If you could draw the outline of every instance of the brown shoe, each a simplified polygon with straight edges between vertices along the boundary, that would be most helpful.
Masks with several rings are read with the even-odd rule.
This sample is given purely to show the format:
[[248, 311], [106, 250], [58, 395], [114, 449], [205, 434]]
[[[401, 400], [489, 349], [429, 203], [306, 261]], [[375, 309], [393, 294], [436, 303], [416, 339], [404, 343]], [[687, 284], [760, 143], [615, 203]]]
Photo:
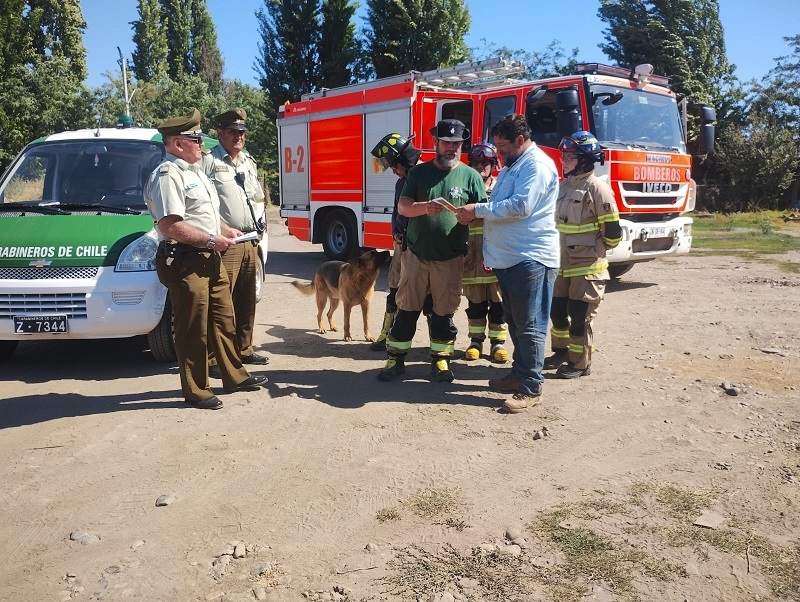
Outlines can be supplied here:
[[514, 393], [519, 389], [520, 381], [509, 372], [507, 375], [501, 378], [491, 379], [488, 382], [489, 387], [492, 391], [504, 393]]
[[528, 408], [537, 405], [541, 402], [541, 394], [516, 393], [511, 398], [506, 400], [503, 405], [504, 410], [509, 413], [518, 413], [522, 412]]

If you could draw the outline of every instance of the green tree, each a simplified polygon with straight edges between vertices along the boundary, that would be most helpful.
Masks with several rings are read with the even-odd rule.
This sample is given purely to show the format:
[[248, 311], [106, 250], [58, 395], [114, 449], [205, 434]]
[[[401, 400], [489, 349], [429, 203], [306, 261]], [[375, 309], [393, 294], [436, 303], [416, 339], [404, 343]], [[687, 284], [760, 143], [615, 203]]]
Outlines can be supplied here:
[[85, 49], [82, 43], [82, 34], [86, 26], [80, 8], [79, 0], [6, 0], [0, 13], [3, 40], [0, 44], [0, 110], [0, 168], [4, 168], [26, 143], [35, 138], [61, 130], [90, 125], [92, 121], [90, 94], [82, 83], [86, 74]]
[[166, 33], [168, 53], [167, 58], [168, 75], [174, 80], [185, 74], [192, 74], [191, 53], [191, 36], [193, 0], [162, 0], [162, 24]]
[[[791, 184], [800, 163], [792, 133], [772, 118], [762, 113], [753, 112], [750, 116], [750, 126], [745, 130], [733, 124], [725, 125], [719, 133], [718, 143], [707, 159], [708, 168], [704, 182], [705, 186], [700, 201], [706, 209], [727, 212], [778, 209], [784, 192]], [[787, 153], [788, 148], [796, 151]]]
[[216, 30], [207, 8], [206, 0], [195, 0], [192, 12], [191, 41], [191, 73], [200, 76], [207, 84], [210, 90], [215, 93], [221, 90], [223, 71], [224, 67], [222, 56], [218, 46]]
[[515, 77], [530, 80], [569, 74], [574, 71], [577, 62], [578, 48], [574, 48], [568, 55], [557, 40], [552, 40], [543, 51], [527, 51], [523, 49], [513, 50], [505, 46], [499, 46], [482, 38], [479, 47], [470, 48], [475, 60], [483, 60], [494, 57], [500, 57], [507, 60], [521, 62], [525, 67], [525, 71]]
[[64, 61], [61, 67], [81, 81], [86, 78], [86, 52], [83, 42], [83, 33], [86, 28], [86, 23], [82, 16], [79, 0], [28, 0], [28, 12], [26, 17], [31, 35], [34, 52], [40, 56], [62, 57]]
[[160, 78], [166, 73], [168, 50], [165, 30], [162, 26], [162, 8], [159, 0], [139, 0], [138, 10], [139, 20], [131, 22], [134, 31], [133, 40], [135, 47], [132, 54], [133, 72], [136, 78], [141, 81], [148, 81]]
[[469, 59], [469, 51], [463, 39], [469, 30], [471, 19], [465, 0], [367, 0], [367, 52], [378, 78], [400, 74], [413, 70], [424, 71], [460, 63]]
[[728, 62], [722, 26], [719, 17], [718, 0], [600, 0], [599, 17], [610, 26], [604, 31], [606, 43], [600, 45], [601, 50], [620, 66], [631, 67], [643, 63], [652, 63], [655, 73], [668, 75], [673, 81], [673, 87], [679, 96], [688, 98], [697, 103], [709, 104], [717, 109], [718, 122], [724, 123], [742, 117], [737, 110], [743, 95], [734, 75], [735, 66]]
[[760, 85], [755, 85], [748, 103], [753, 110], [765, 113], [775, 119], [788, 130], [793, 133], [796, 141], [800, 144], [800, 35], [783, 38], [792, 49], [792, 54], [775, 58], [775, 65], [763, 79]]
[[[761, 114], [774, 121], [780, 128], [789, 133], [794, 143], [794, 153], [800, 156], [800, 35], [783, 38], [791, 49], [791, 54], [775, 58], [775, 65], [759, 84], [754, 83], [747, 104], [753, 112]], [[788, 189], [787, 199], [789, 203], [800, 197], [800, 167], [796, 167], [792, 182]], [[782, 152], [786, 152], [788, 147], [782, 142], [777, 142]]]
[[319, 65], [318, 60], [320, 1], [316, 0], [264, 0], [264, 5], [255, 11], [261, 40], [255, 65], [259, 78], [259, 85], [267, 94], [273, 111], [286, 101], [297, 101], [302, 94], [317, 90], [319, 86]]
[[318, 86], [326, 88], [333, 88], [354, 83], [358, 80], [360, 60], [362, 53], [360, 41], [356, 33], [356, 27], [353, 19], [358, 5], [350, 0], [323, 0], [321, 7], [321, 20], [318, 53], [320, 69]]

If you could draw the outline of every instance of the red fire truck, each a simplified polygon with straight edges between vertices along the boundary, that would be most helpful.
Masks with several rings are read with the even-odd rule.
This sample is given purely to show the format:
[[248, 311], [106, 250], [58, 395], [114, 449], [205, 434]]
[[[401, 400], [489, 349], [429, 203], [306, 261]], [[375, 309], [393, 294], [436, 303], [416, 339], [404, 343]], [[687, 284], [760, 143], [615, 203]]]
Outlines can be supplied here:
[[[597, 176], [606, 178], [615, 192], [623, 230], [623, 243], [608, 253], [612, 276], [619, 276], [635, 263], [663, 256], [689, 253], [692, 239], [692, 219], [684, 214], [694, 209], [696, 188], [691, 176], [691, 156], [687, 147], [687, 101], [678, 102], [667, 78], [653, 75], [650, 65], [641, 65], [632, 70], [598, 64], [580, 64], [571, 75], [532, 81], [509, 80], [509, 76], [522, 71], [521, 64], [495, 59], [426, 72], [416, 72], [304, 95], [299, 102], [282, 105], [277, 118], [280, 159], [280, 209], [291, 234], [302, 240], [321, 244], [330, 259], [348, 259], [361, 247], [392, 249], [390, 221], [393, 207], [395, 175], [373, 169], [370, 150], [387, 132], [412, 135], [425, 160], [433, 158], [433, 140], [428, 131], [441, 119], [454, 118], [463, 121], [473, 134], [464, 146], [464, 161], [471, 144], [492, 140], [489, 129], [507, 113], [525, 114], [535, 142], [559, 164], [557, 147], [561, 137], [582, 129], [593, 132], [605, 151], [605, 165], [596, 167]], [[696, 154], [704, 154], [713, 146], [715, 113], [710, 107], [700, 107], [700, 135], [694, 145]]]

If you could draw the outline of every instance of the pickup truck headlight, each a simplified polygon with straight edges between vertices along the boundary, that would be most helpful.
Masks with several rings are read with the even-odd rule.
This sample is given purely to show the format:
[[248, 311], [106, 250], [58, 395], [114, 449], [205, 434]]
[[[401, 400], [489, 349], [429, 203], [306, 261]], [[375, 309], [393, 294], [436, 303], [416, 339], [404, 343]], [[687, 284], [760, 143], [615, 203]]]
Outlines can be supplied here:
[[155, 270], [155, 258], [158, 247], [158, 241], [154, 231], [151, 231], [130, 244], [122, 251], [114, 271], [123, 272], [150, 271]]

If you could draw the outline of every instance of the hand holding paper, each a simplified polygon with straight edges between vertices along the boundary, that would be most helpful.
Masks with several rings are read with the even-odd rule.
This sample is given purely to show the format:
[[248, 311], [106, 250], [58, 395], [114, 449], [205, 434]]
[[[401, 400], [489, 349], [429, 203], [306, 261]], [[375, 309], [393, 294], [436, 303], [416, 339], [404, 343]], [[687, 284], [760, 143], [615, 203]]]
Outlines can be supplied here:
[[434, 202], [455, 213], [457, 210], [457, 208], [445, 199], [442, 197], [438, 197], [430, 200]]
[[237, 243], [241, 242], [258, 240], [258, 232], [252, 231], [230, 239]]

